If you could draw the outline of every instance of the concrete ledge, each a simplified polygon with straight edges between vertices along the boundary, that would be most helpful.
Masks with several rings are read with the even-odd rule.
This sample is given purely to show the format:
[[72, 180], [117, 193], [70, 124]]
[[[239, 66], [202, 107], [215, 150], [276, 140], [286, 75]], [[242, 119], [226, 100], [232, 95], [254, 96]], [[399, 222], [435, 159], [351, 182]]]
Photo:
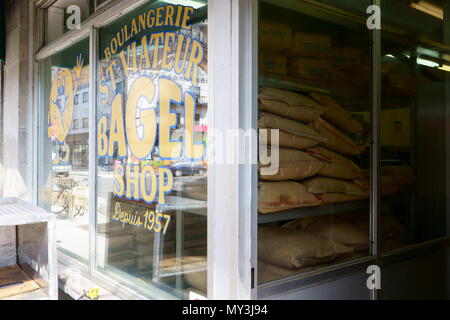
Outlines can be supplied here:
[[97, 284], [87, 277], [83, 275], [81, 270], [76, 266], [71, 267], [58, 262], [58, 281], [60, 290], [67, 294], [72, 298], [76, 300], [88, 300], [84, 295], [84, 293], [93, 288], [99, 288], [99, 296], [98, 300], [121, 300], [121, 298], [111, 293]]

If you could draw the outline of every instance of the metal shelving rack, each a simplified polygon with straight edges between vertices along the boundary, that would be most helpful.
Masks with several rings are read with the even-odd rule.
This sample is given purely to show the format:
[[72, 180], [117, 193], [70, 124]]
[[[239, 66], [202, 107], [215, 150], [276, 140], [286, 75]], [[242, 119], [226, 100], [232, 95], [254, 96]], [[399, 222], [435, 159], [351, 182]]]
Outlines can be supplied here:
[[[360, 210], [369, 210], [369, 199], [363, 200], [342, 203], [338, 203], [326, 205], [321, 205], [312, 207], [308, 207], [286, 210], [275, 213], [263, 214], [259, 214], [258, 223], [262, 224], [274, 222], [279, 222], [303, 218], [309, 217], [343, 213], [348, 212], [352, 212]], [[398, 203], [404, 203], [411, 200], [411, 194], [407, 193], [399, 194], [389, 197], [383, 199], [383, 205], [390, 205]]]

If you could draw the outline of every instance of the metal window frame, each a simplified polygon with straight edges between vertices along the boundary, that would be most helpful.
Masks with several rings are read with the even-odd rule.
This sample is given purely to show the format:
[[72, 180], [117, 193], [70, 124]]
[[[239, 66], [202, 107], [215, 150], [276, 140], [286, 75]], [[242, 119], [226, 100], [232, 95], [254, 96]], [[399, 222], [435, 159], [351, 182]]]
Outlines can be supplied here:
[[88, 121], [89, 131], [89, 258], [88, 260], [89, 272], [92, 273], [97, 270], [97, 253], [96, 255], [97, 247], [97, 179], [97, 126], [97, 79], [98, 57], [98, 29], [91, 25], [89, 39], [89, 79], [90, 83], [89, 88], [89, 117]]
[[[380, 181], [381, 177], [381, 91], [381, 30], [377, 29], [373, 29], [371, 33], [372, 57], [371, 56], [372, 69], [372, 81], [371, 100], [372, 104], [371, 115], [371, 126], [372, 144], [370, 162], [370, 226], [370, 241], [371, 245], [370, 252], [376, 259], [375, 264], [380, 266], [381, 244], [381, 185]], [[378, 289], [372, 289], [370, 293], [372, 300], [377, 300], [378, 296]], [[380, 0], [372, 0], [370, 4], [380, 6], [381, 4]]]

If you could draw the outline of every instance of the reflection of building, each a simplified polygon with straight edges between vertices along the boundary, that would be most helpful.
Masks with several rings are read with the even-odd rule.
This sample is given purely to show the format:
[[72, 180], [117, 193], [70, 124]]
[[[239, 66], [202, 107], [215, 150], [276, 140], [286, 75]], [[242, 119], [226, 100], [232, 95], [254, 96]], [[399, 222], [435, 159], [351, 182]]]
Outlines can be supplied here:
[[70, 155], [69, 160], [71, 163], [73, 169], [88, 169], [88, 158], [89, 136], [89, 83], [85, 79], [88, 72], [86, 68], [83, 70], [81, 83], [78, 87], [74, 97], [74, 110], [71, 128], [65, 142], [70, 146]]

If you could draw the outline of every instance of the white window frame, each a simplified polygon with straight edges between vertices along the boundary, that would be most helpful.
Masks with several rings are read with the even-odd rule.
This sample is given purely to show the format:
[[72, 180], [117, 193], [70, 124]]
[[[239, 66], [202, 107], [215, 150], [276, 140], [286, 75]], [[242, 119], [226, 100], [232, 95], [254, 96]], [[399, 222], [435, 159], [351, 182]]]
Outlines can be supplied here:
[[[221, 165], [211, 164], [208, 173], [208, 299], [256, 299], [256, 293], [256, 214], [256, 190], [257, 176], [256, 165]], [[208, 38], [209, 92], [208, 119], [209, 127], [223, 130], [245, 128], [256, 128], [257, 104], [256, 106], [257, 82], [254, 78], [257, 74], [256, 69], [256, 40], [255, 33], [257, 0], [208, 0]], [[39, 88], [38, 63], [43, 60], [89, 36], [90, 67], [89, 74], [91, 84], [89, 88], [89, 126], [90, 130], [89, 145], [90, 208], [96, 208], [96, 165], [97, 161], [96, 152], [96, 73], [98, 50], [98, 30], [151, 0], [113, 0], [108, 2], [82, 23], [81, 29], [69, 31], [56, 40], [33, 52], [34, 85], [34, 131], [39, 133]], [[89, 261], [87, 266], [60, 252], [59, 259], [68, 264], [75, 264], [82, 274], [90, 277], [106, 288], [116, 290], [120, 287], [118, 294], [128, 298], [147, 298], [130, 288], [125, 288], [118, 282], [97, 271], [96, 266], [96, 214], [90, 214], [89, 236], [90, 246]], [[37, 204], [37, 137], [32, 145], [33, 161], [31, 170], [33, 173], [33, 199]], [[150, 293], [150, 297], [168, 299], [174, 297], [155, 287]], [[36, 13], [38, 17], [41, 10], [30, 3], [30, 10], [34, 17]], [[33, 30], [35, 36], [41, 40], [43, 29]], [[238, 150], [246, 150], [247, 146], [242, 144], [237, 146]], [[38, 48], [43, 44], [38, 41], [31, 48]]]

